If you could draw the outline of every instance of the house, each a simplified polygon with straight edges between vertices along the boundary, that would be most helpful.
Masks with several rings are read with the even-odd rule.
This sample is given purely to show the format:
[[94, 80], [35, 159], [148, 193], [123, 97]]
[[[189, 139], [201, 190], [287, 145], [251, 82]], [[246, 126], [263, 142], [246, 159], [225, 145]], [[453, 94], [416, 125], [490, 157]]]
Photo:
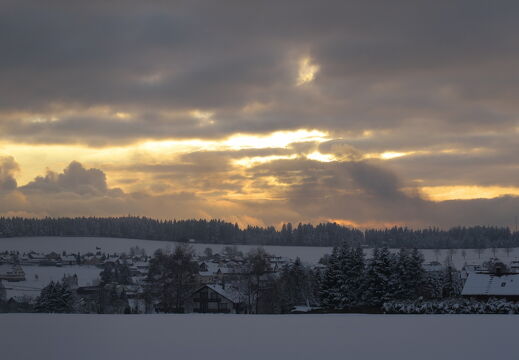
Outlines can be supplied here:
[[244, 303], [241, 294], [234, 289], [225, 287], [220, 285], [207, 284], [194, 291], [186, 300], [184, 306], [185, 312], [190, 313], [243, 313], [245, 309]]
[[8, 282], [12, 282], [25, 281], [25, 273], [20, 265], [11, 265], [13, 266], [5, 265], [0, 265], [0, 280], [7, 280]]
[[22, 258], [22, 260], [23, 264], [28, 265], [39, 265], [41, 261], [45, 261], [47, 260], [46, 255], [33, 252], [31, 252], [27, 254], [27, 256]]
[[469, 273], [461, 294], [464, 297], [481, 299], [496, 298], [502, 298], [515, 301], [519, 300], [519, 274], [513, 273], [504, 273], [500, 274], [492, 273]]
[[223, 273], [221, 267], [217, 263], [211, 262], [203, 262], [199, 264], [199, 272], [197, 276], [197, 279], [200, 284], [204, 285], [206, 284], [219, 283], [223, 282]]
[[141, 275], [145, 275], [148, 273], [149, 267], [149, 263], [148, 261], [144, 261], [140, 260], [142, 261], [135, 261], [133, 265], [138, 269], [141, 274]]
[[77, 265], [77, 260], [76, 256], [72, 255], [66, 255], [61, 257], [61, 263], [64, 265]]
[[91, 254], [87, 254], [82, 257], [82, 264], [85, 265], [99, 265], [103, 263], [104, 261], [99, 256]]

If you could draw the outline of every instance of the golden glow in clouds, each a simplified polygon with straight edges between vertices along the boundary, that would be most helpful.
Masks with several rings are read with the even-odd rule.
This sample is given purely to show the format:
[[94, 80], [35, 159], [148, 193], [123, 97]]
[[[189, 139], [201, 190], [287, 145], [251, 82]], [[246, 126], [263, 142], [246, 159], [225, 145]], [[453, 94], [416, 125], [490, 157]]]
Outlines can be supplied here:
[[319, 65], [313, 63], [309, 57], [303, 57], [299, 62], [299, 68], [297, 82], [297, 86], [300, 86], [304, 84], [312, 82], [314, 80], [316, 75], [320, 68]]

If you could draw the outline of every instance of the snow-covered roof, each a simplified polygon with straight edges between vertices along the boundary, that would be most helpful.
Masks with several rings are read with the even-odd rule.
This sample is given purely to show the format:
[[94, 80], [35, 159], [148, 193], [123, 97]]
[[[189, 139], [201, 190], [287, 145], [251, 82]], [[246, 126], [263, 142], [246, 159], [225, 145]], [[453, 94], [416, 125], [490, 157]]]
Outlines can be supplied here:
[[203, 276], [208, 276], [215, 275], [217, 272], [219, 268], [219, 265], [215, 263], [211, 262], [204, 262], [205, 266], [207, 267], [207, 271], [199, 271], [199, 274]]
[[515, 296], [519, 295], [519, 274], [511, 274], [499, 276], [491, 274], [470, 273], [466, 281], [461, 295], [472, 296], [485, 295], [494, 296], [492, 295], [501, 296]]
[[235, 303], [237, 303], [241, 301], [241, 297], [240, 293], [236, 290], [230, 287], [226, 288], [224, 288], [220, 285], [213, 284], [205, 285], [222, 296]]

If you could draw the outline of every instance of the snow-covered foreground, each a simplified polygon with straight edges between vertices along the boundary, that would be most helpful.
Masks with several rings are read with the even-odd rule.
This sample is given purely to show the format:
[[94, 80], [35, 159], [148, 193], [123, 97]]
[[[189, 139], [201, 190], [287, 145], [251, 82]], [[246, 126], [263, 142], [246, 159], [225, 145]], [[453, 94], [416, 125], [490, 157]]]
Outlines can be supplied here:
[[277, 359], [286, 360], [321, 359], [390, 360], [415, 359], [426, 360], [516, 358], [516, 330], [519, 324], [519, 318], [514, 316], [438, 316], [356, 315], [280, 315], [266, 316], [228, 315], [58, 315], [36, 314], [0, 314], [0, 346], [3, 359], [126, 359], [225, 359], [256, 360]]
[[[9, 250], [47, 252], [55, 251], [60, 253], [64, 250], [68, 252], [80, 253], [96, 252], [96, 247], [105, 252], [128, 252], [130, 247], [137, 246], [145, 249], [150, 256], [156, 249], [173, 249], [177, 243], [160, 241], [116, 238], [74, 237], [19, 237], [15, 238], [0, 238], [0, 251]], [[266, 251], [273, 254], [294, 259], [298, 257], [308, 263], [317, 263], [323, 255], [331, 253], [331, 247], [276, 246], [263, 246]], [[454, 264], [460, 269], [465, 262], [472, 263], [481, 263], [494, 256], [490, 249], [485, 250], [479, 255], [475, 250], [469, 249], [463, 250], [457, 248], [452, 256]], [[433, 249], [421, 250], [427, 262], [438, 259], [442, 263], [449, 254], [448, 250], [442, 250], [437, 255]], [[497, 249], [496, 256], [506, 262], [519, 257], [519, 248], [513, 248], [508, 256], [503, 249]], [[221, 252], [226, 245], [220, 244], [208, 244], [196, 243], [192, 245], [196, 251], [202, 254], [204, 249], [208, 247], [212, 248], [214, 252]], [[245, 253], [259, 246], [249, 245], [238, 245], [237, 248]], [[367, 248], [365, 253], [369, 256], [372, 251]]]

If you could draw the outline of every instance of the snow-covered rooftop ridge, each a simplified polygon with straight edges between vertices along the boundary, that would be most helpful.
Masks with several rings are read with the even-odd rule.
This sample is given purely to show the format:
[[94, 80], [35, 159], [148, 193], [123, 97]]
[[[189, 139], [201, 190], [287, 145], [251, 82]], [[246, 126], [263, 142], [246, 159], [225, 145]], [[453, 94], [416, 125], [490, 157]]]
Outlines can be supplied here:
[[232, 288], [228, 287], [229, 288], [224, 288], [223, 286], [215, 284], [208, 284], [207, 287], [216, 292], [222, 296], [235, 303], [237, 303], [241, 301], [241, 294], [236, 290]]
[[491, 295], [502, 296], [519, 296], [519, 274], [508, 274], [499, 276], [491, 274], [474, 273], [470, 273], [466, 281], [461, 295], [470, 296], [486, 295], [493, 296]]

